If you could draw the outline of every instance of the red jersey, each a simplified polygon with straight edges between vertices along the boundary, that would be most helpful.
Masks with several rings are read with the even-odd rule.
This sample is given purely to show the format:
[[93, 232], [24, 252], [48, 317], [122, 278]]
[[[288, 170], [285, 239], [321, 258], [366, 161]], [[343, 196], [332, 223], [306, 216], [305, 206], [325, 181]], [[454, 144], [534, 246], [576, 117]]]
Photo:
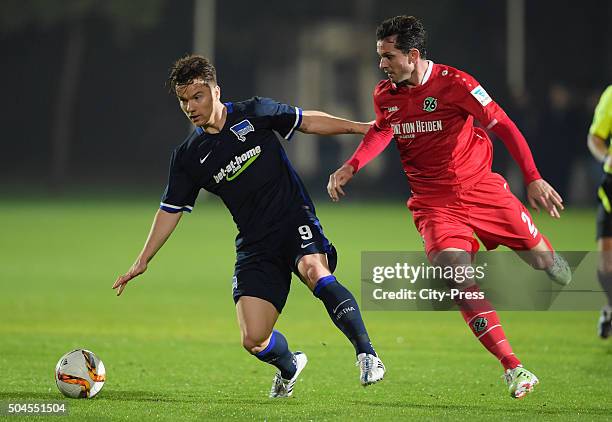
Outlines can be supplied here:
[[484, 130], [473, 125], [475, 117], [485, 129], [494, 129], [501, 121], [508, 127], [500, 134], [513, 156], [520, 164], [527, 182], [540, 178], [524, 138], [505, 113], [491, 98], [480, 84], [471, 75], [448, 66], [430, 62], [421, 84], [415, 87], [396, 86], [389, 80], [380, 81], [374, 91], [374, 106], [376, 114], [376, 123], [364, 139], [349, 163], [357, 170], [385, 148], [391, 138], [395, 139], [402, 163], [414, 195], [438, 195], [460, 191], [470, 187], [491, 171], [492, 155], [492, 143]]

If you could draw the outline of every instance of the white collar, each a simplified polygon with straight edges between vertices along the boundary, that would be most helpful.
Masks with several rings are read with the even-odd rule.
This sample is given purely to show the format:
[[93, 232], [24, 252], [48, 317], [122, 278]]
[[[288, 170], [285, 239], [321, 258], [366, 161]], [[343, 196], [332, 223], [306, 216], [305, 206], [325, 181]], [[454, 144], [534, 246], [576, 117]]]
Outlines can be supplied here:
[[428, 67], [426, 71], [420, 84], [422, 85], [426, 83], [430, 77], [433, 69], [433, 64], [434, 64], [431, 60], [427, 60], [428, 64]]

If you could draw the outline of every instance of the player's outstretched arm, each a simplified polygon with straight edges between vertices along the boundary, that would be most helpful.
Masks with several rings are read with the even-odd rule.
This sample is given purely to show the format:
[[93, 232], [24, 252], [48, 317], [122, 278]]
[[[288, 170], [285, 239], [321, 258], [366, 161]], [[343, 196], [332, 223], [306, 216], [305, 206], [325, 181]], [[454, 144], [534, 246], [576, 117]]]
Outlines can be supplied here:
[[340, 168], [330, 175], [327, 190], [330, 197], [334, 202], [339, 201], [340, 197], [345, 196], [343, 188], [361, 168], [377, 156], [387, 147], [393, 136], [393, 134], [390, 128], [381, 129], [374, 123], [369, 129], [357, 148], [349, 160], [343, 164]]
[[167, 240], [176, 227], [182, 215], [182, 212], [174, 213], [169, 213], [160, 209], [156, 213], [149, 235], [141, 252], [134, 263], [128, 271], [128, 272], [118, 277], [112, 287], [113, 289], [117, 289], [117, 296], [121, 295], [128, 282], [146, 271], [148, 263]]
[[531, 206], [538, 211], [540, 211], [540, 207], [544, 208], [552, 218], [560, 218], [560, 211], [564, 209], [562, 197], [558, 194], [552, 186], [542, 178], [536, 166], [530, 149], [526, 140], [514, 122], [500, 109], [499, 120], [493, 125], [491, 129], [502, 141], [514, 159], [520, 167], [527, 187], [527, 197]]
[[562, 198], [550, 184], [543, 179], [539, 179], [531, 182], [527, 187], [527, 197], [531, 206], [538, 211], [540, 210], [540, 206], [547, 210], [550, 216], [554, 218], [560, 218], [560, 211], [564, 209], [562, 202], [563, 202]]
[[357, 122], [333, 116], [323, 112], [311, 110], [303, 110], [302, 122], [298, 130], [303, 133], [325, 135], [352, 134], [365, 134], [369, 129], [372, 123], [373, 122], [365, 123]]

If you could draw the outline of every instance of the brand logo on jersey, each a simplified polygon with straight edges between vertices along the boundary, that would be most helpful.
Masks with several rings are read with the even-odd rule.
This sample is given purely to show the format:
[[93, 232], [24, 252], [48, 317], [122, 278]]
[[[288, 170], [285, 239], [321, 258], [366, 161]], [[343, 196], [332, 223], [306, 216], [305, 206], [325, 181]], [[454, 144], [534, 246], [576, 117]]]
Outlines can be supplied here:
[[202, 158], [200, 158], [200, 164], [203, 164], [210, 155], [212, 151], [211, 151], [207, 154], [206, 155], [206, 156]]
[[220, 169], [216, 175], [213, 175], [214, 179], [217, 184], [224, 180], [231, 181], [235, 179], [259, 157], [262, 151], [259, 145], [250, 149], [239, 156], [235, 156], [228, 164]]
[[394, 112], [399, 110], [399, 107], [397, 106], [390, 106], [392, 107], [388, 107], [387, 110], [389, 112]]
[[421, 121], [407, 122], [396, 124], [391, 124], [393, 131], [394, 135], [398, 138], [414, 138], [417, 133], [425, 133], [441, 131], [443, 130], [442, 120], [434, 120], [430, 121]]
[[236, 136], [240, 141], [244, 142], [246, 139], [246, 135], [251, 132], [254, 132], [255, 129], [249, 120], [244, 120], [230, 127], [230, 129]]
[[433, 97], [427, 97], [424, 101], [423, 106], [423, 110], [427, 112], [432, 112], [436, 110], [437, 106], [437, 99]]
[[479, 317], [474, 321], [473, 326], [475, 332], [478, 333], [483, 331], [487, 328], [488, 324], [488, 320], [487, 319], [483, 317]]
[[478, 85], [477, 87], [473, 89], [470, 93], [481, 103], [483, 107], [490, 103], [492, 100], [491, 98], [485, 90], [481, 85]]

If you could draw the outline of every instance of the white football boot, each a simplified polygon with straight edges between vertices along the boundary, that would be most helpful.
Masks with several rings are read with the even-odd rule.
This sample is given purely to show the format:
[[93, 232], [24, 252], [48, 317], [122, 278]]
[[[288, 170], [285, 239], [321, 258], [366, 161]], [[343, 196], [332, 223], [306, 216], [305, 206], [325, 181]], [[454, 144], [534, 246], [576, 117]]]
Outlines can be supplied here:
[[381, 360], [376, 356], [364, 353], [360, 353], [357, 357], [358, 360], [355, 365], [360, 367], [360, 382], [364, 387], [375, 383], [383, 379], [386, 371], [385, 367]]
[[568, 263], [564, 257], [555, 252], [553, 258], [553, 262], [552, 266], [546, 269], [545, 271], [550, 279], [556, 283], [560, 285], [565, 286], [569, 284], [572, 280], [572, 276], [571, 269]]
[[301, 372], [307, 364], [308, 360], [306, 354], [305, 354], [297, 350], [294, 354], [296, 365], [296, 371], [294, 375], [291, 379], [283, 379], [279, 370], [276, 375], [275, 375], [269, 396], [271, 398], [287, 398], [292, 396], [294, 386]]
[[534, 388], [539, 382], [538, 378], [532, 373], [521, 366], [515, 368], [506, 370], [504, 375], [511, 397], [518, 399], [522, 398], [529, 393], [532, 392]]

